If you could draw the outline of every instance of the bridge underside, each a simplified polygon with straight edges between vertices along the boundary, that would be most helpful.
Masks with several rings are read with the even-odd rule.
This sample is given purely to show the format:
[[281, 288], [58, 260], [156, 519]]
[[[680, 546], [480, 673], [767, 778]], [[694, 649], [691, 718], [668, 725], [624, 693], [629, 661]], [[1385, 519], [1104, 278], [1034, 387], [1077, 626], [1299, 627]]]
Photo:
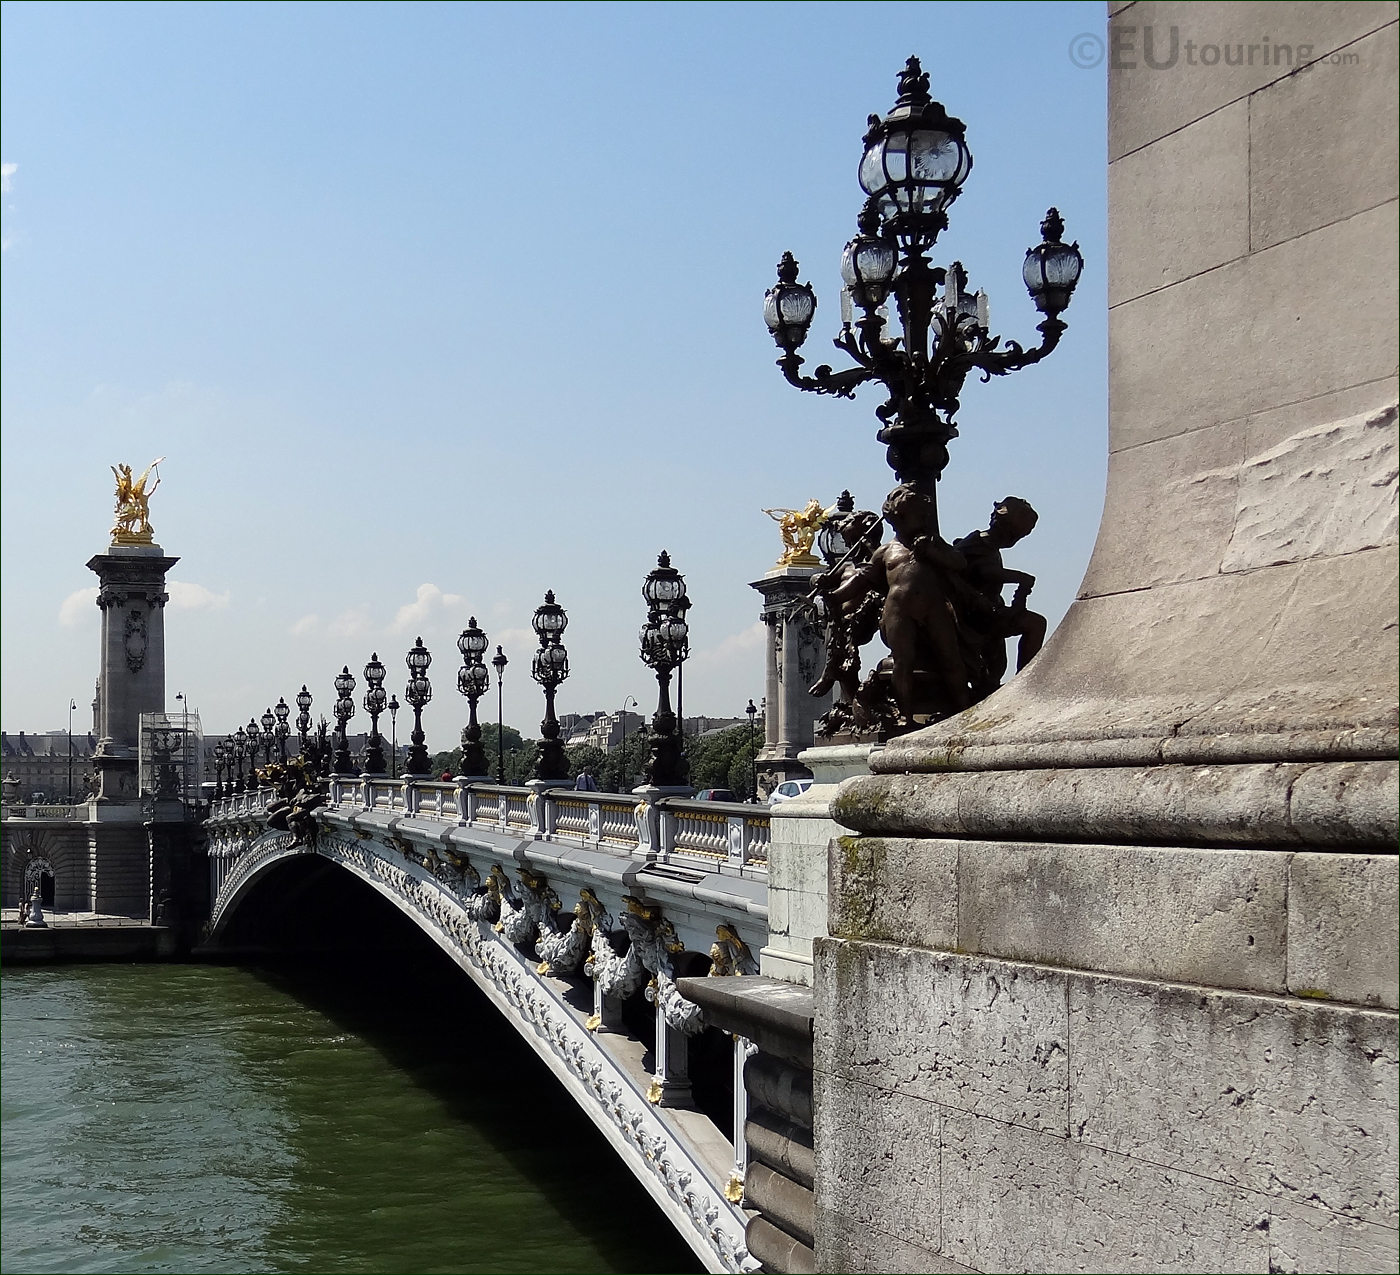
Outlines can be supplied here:
[[[742, 1128], [742, 1067], [750, 1047], [702, 1022], [700, 1012], [675, 991], [674, 977], [707, 972], [711, 958], [687, 948], [654, 899], [641, 899], [634, 865], [619, 864], [614, 891], [597, 875], [588, 878], [596, 889], [568, 884], [556, 861], [548, 879], [527, 865], [531, 857], [518, 836], [490, 845], [480, 834], [431, 824], [418, 828], [374, 814], [338, 818], [331, 812], [313, 846], [295, 845], [289, 833], [264, 833], [246, 824], [215, 828], [210, 858], [219, 879], [205, 952], [217, 957], [380, 952], [419, 961], [424, 937], [447, 955], [510, 1023], [589, 1118], [710, 1271], [755, 1270], [744, 1243], [745, 1211], [738, 1205], [744, 1166], [742, 1136], [736, 1158], [734, 1128]], [[568, 888], [584, 891], [571, 918], [559, 900]]]

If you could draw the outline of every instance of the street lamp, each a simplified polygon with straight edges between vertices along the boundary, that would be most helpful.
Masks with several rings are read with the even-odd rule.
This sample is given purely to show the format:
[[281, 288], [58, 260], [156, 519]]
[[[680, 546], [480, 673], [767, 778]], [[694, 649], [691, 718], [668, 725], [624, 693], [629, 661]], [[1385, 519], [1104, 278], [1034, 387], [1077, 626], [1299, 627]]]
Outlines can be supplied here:
[[469, 619], [469, 626], [460, 634], [457, 644], [463, 659], [463, 665], [458, 671], [458, 690], [468, 700], [469, 720], [462, 732], [462, 748], [461, 775], [468, 777], [478, 777], [486, 775], [489, 765], [481, 742], [482, 734], [477, 715], [477, 703], [489, 687], [490, 677], [483, 660], [488, 644], [487, 635], [478, 627], [474, 616]]
[[396, 716], [401, 706], [395, 695], [391, 695], [387, 707], [391, 717], [391, 778], [397, 778], [397, 753], [396, 730]]
[[498, 644], [495, 655], [491, 662], [496, 673], [498, 696], [498, 746], [497, 783], [504, 784], [503, 737], [503, 707], [502, 689], [504, 673], [509, 661], [503, 651], [502, 646]]
[[532, 626], [540, 643], [532, 663], [532, 675], [544, 690], [546, 702], [545, 716], [541, 723], [542, 742], [535, 773], [537, 780], [562, 780], [568, 778], [568, 765], [555, 712], [555, 696], [558, 686], [569, 676], [568, 655], [561, 639], [568, 622], [566, 611], [556, 603], [552, 590], [546, 592], [544, 602], [536, 610], [532, 619]]
[[[990, 334], [986, 293], [969, 291], [967, 274], [957, 261], [947, 268], [932, 266], [928, 255], [948, 223], [947, 211], [973, 166], [963, 124], [931, 99], [918, 59], [911, 57], [898, 79], [898, 101], [886, 117], [871, 116], [858, 181], [868, 197], [857, 222], [858, 232], [842, 252], [842, 327], [834, 342], [857, 366], [837, 372], [825, 365], [804, 376], [797, 350], [805, 341], [817, 302], [810, 285], [798, 282], [798, 263], [786, 252], [778, 268], [778, 283], [765, 294], [765, 321], [783, 355], [777, 361], [787, 380], [799, 389], [850, 398], [867, 381], [881, 381], [889, 396], [877, 412], [888, 461], [900, 482], [911, 484], [927, 503], [932, 535], [937, 535], [936, 484], [948, 461], [947, 443], [958, 433], [954, 419], [968, 374], [1003, 375], [1040, 361], [1055, 348], [1067, 326], [1058, 317], [1068, 305], [1084, 263], [1077, 246], [1063, 243], [1064, 222], [1053, 208], [1041, 224], [1042, 242], [1028, 250], [1022, 275], [1037, 309], [1047, 317], [1038, 325], [1042, 342], [1032, 350]], [[894, 296], [900, 331], [891, 330], [885, 301]]]
[[275, 729], [276, 725], [276, 720], [270, 706], [261, 717], [262, 736], [266, 757], [266, 761], [270, 764], [272, 760], [272, 754], [276, 739]]
[[247, 729], [248, 751], [249, 764], [248, 773], [248, 787], [250, 791], [255, 790], [260, 785], [257, 773], [258, 760], [262, 745], [261, 730], [257, 717], [250, 717]]
[[352, 695], [357, 683], [345, 665], [343, 671], [334, 680], [337, 698], [333, 706], [333, 713], [338, 725], [338, 741], [332, 764], [334, 773], [342, 775], [352, 774], [353, 762], [349, 754], [347, 726], [355, 711]]
[[668, 553], [664, 551], [658, 556], [658, 566], [647, 575], [641, 592], [648, 605], [647, 619], [640, 632], [641, 660], [655, 671], [658, 683], [658, 708], [652, 719], [651, 751], [646, 768], [646, 780], [651, 785], [674, 787], [685, 786], [689, 769], [683, 754], [677, 718], [671, 707], [669, 691], [672, 673], [680, 667], [688, 656], [688, 627], [685, 617], [690, 605], [683, 577], [671, 565]]
[[233, 791], [240, 794], [247, 790], [245, 783], [243, 769], [243, 762], [247, 752], [249, 742], [247, 733], [244, 728], [240, 726], [234, 736], [234, 754], [237, 764], [237, 776]]
[[76, 701], [71, 698], [68, 713], [68, 770], [67, 793], [67, 803], [72, 805], [73, 797], [73, 752], [72, 715], [76, 707]]
[[276, 718], [275, 733], [279, 749], [279, 757], [284, 764], [287, 760], [287, 739], [290, 733], [288, 722], [290, 714], [290, 708], [287, 704], [284, 697], [279, 697], [279, 701], [273, 710]]
[[371, 719], [371, 729], [364, 761], [364, 771], [371, 775], [382, 775], [385, 768], [385, 760], [382, 747], [383, 741], [378, 726], [379, 717], [386, 707], [387, 700], [383, 685], [387, 670], [375, 652], [363, 670], [367, 688], [363, 703]]
[[757, 802], [756, 755], [756, 718], [758, 710], [750, 697], [745, 710], [749, 720], [749, 740], [751, 755], [751, 793], [753, 801]]
[[426, 674], [431, 662], [431, 656], [419, 636], [405, 658], [410, 675], [405, 694], [406, 701], [414, 709], [414, 726], [411, 736], [412, 744], [406, 766], [406, 775], [429, 775], [431, 764], [425, 745], [425, 738], [421, 725], [421, 711], [431, 699], [431, 685]]
[[298, 709], [297, 730], [299, 737], [300, 753], [305, 756], [307, 745], [307, 740], [312, 728], [310, 710], [314, 700], [305, 683], [300, 692], [296, 695], [295, 700]]
[[633, 697], [629, 695], [625, 699], [620, 713], [621, 717], [622, 732], [620, 749], [621, 763], [619, 770], [619, 781], [622, 785], [622, 790], [626, 791], [626, 766], [627, 720], [628, 704], [639, 708], [639, 702]]

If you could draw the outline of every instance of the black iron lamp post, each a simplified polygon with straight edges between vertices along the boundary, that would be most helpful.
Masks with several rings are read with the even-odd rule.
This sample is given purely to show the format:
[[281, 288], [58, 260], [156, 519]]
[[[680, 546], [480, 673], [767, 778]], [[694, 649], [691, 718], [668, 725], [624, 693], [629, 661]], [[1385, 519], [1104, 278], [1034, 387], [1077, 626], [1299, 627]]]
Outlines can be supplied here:
[[657, 710], [652, 719], [651, 749], [646, 768], [646, 779], [649, 784], [676, 787], [686, 785], [689, 768], [684, 757], [677, 718], [671, 706], [669, 690], [672, 674], [688, 656], [688, 627], [685, 616], [691, 605], [682, 576], [671, 565], [668, 553], [664, 551], [658, 556], [658, 566], [647, 575], [641, 592], [648, 605], [647, 619], [640, 632], [641, 659], [656, 672], [659, 692]]
[[482, 734], [477, 715], [478, 701], [489, 687], [490, 676], [485, 666], [483, 657], [488, 645], [487, 635], [478, 627], [473, 615], [468, 626], [460, 635], [457, 644], [463, 659], [463, 665], [458, 671], [458, 690], [468, 700], [469, 720], [462, 733], [462, 748], [461, 775], [473, 777], [487, 775], [488, 763], [482, 744]]
[[391, 778], [397, 778], [397, 752], [396, 729], [396, 716], [401, 706], [396, 696], [391, 694], [387, 707], [391, 717]]
[[212, 753], [216, 777], [214, 795], [215, 799], [222, 799], [224, 795], [224, 748], [223, 741], [220, 741], [213, 746]]
[[496, 674], [496, 682], [498, 693], [498, 736], [497, 783], [504, 784], [503, 713], [503, 703], [502, 690], [504, 673], [509, 661], [503, 651], [502, 646], [498, 644], [495, 655], [491, 662]]
[[259, 786], [257, 769], [263, 743], [261, 729], [257, 718], [252, 716], [247, 726], [248, 752], [249, 763], [248, 772], [248, 790], [256, 790]]
[[290, 708], [287, 704], [284, 697], [279, 697], [279, 701], [273, 710], [276, 719], [275, 734], [278, 745], [280, 759], [284, 764], [287, 760], [287, 740], [290, 732], [288, 721], [290, 714]]
[[534, 614], [531, 624], [541, 643], [532, 662], [532, 676], [544, 689], [546, 704], [545, 716], [541, 723], [542, 742], [535, 773], [537, 780], [554, 781], [568, 779], [568, 766], [555, 711], [555, 697], [558, 686], [569, 676], [568, 655], [561, 639], [568, 622], [566, 611], [556, 603], [552, 590], [546, 592], [544, 601]]
[[[817, 303], [811, 286], [798, 282], [798, 263], [786, 252], [778, 267], [778, 283], [765, 294], [765, 321], [783, 353], [777, 363], [790, 383], [803, 390], [849, 398], [866, 381], [881, 381], [889, 397], [876, 411], [888, 461], [900, 482], [910, 483], [929, 500], [936, 516], [936, 483], [948, 461], [947, 443], [958, 433], [954, 419], [965, 379], [975, 371], [987, 380], [1039, 362], [1055, 348], [1067, 326], [1058, 316], [1067, 307], [1084, 263], [1077, 245], [1063, 243], [1064, 222], [1052, 207], [1041, 224], [1042, 242], [1028, 250], [1022, 274], [1037, 309], [1047, 317], [1038, 326], [1042, 342], [1031, 350], [990, 334], [986, 293], [971, 291], [961, 263], [936, 268], [928, 259], [972, 164], [963, 124], [931, 99], [918, 59], [911, 57], [898, 79], [898, 101], [886, 117], [871, 116], [858, 176], [868, 198], [858, 219], [858, 235], [847, 244], [842, 255], [842, 326], [834, 342], [856, 365], [837, 372], [824, 365], [805, 376], [797, 350], [806, 339]], [[885, 304], [893, 296], [900, 330], [893, 331]]]
[[382, 684], [388, 672], [375, 651], [363, 670], [367, 688], [363, 703], [371, 719], [371, 728], [364, 761], [364, 771], [371, 775], [382, 775], [386, 768], [382, 738], [378, 726], [379, 717], [387, 705], [387, 698]]
[[276, 743], [276, 720], [270, 706], [261, 717], [262, 739], [266, 761], [270, 764], [272, 760], [273, 749]]
[[337, 722], [338, 738], [332, 765], [335, 774], [346, 775], [353, 773], [353, 762], [349, 752], [347, 726], [355, 711], [352, 695], [356, 685], [353, 675], [349, 674], [348, 664], [333, 681], [338, 695], [332, 710]]
[[305, 683], [294, 699], [299, 710], [296, 722], [299, 739], [300, 753], [305, 756], [307, 745], [307, 740], [312, 728], [310, 710], [313, 702], [313, 698]]
[[406, 701], [414, 709], [414, 725], [411, 737], [411, 747], [406, 765], [406, 775], [429, 775], [431, 763], [425, 745], [425, 738], [421, 724], [421, 711], [431, 699], [431, 686], [427, 673], [432, 657], [419, 636], [405, 658], [410, 675], [405, 694]]
[[232, 792], [241, 794], [247, 790], [244, 777], [243, 762], [247, 752], [249, 740], [245, 729], [240, 726], [233, 736], [233, 748], [237, 766], [236, 779]]
[[758, 709], [750, 698], [744, 711], [748, 717], [750, 726], [749, 737], [751, 756], [751, 791], [752, 799], [756, 802], [758, 798], [756, 774], [756, 720]]

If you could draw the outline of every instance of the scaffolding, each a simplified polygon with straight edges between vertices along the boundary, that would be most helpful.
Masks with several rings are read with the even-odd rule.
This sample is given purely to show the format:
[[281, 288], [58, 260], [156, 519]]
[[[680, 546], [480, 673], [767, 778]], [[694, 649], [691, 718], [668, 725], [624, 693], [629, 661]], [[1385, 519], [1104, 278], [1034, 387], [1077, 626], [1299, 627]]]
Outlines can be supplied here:
[[198, 711], [185, 711], [177, 713], [142, 713], [140, 717], [139, 752], [141, 797], [159, 800], [178, 800], [192, 805], [199, 799], [203, 765], [202, 731]]

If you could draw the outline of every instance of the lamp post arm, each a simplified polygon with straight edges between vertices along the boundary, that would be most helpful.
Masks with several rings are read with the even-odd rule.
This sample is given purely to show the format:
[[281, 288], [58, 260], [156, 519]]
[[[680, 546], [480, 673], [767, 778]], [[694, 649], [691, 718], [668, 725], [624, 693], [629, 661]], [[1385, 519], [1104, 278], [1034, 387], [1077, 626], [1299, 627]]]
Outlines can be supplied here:
[[1028, 350], [1013, 340], [1008, 340], [1002, 350], [993, 348], [999, 343], [996, 338], [981, 351], [964, 355], [958, 359], [967, 369], [976, 368], [982, 372], [982, 382], [988, 381], [992, 375], [1004, 375], [1039, 362], [1055, 349], [1068, 325], [1056, 318], [1047, 318], [1036, 329], [1043, 335], [1040, 344]]
[[811, 377], [799, 373], [804, 360], [794, 352], [788, 352], [776, 361], [790, 385], [802, 390], [853, 399], [855, 388], [877, 376], [876, 372], [868, 368], [861, 367], [835, 372], [827, 365], [818, 366]]

